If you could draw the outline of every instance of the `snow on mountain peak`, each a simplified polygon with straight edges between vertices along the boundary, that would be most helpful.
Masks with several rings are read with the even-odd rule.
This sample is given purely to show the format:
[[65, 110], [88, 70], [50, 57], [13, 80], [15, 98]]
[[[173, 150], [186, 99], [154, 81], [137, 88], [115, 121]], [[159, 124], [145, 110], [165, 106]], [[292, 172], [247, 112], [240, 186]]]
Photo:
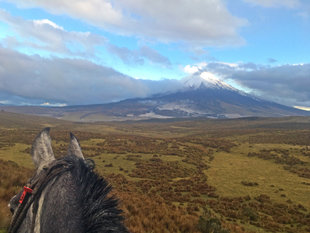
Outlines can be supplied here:
[[227, 89], [231, 90], [235, 90], [235, 88], [234, 88], [228, 84], [222, 81], [218, 78], [214, 74], [210, 72], [204, 71], [205, 72], [197, 73], [195, 74], [187, 77], [182, 80], [185, 87], [187, 87], [195, 89], [200, 88], [202, 85], [208, 88]]

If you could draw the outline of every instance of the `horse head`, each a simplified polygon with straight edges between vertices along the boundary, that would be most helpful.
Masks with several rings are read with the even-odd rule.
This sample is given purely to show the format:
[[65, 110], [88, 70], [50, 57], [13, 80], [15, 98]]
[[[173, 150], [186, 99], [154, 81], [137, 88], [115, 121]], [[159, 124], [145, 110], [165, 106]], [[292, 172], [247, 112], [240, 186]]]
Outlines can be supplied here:
[[56, 159], [53, 152], [48, 127], [38, 134], [32, 146], [31, 154], [36, 170], [33, 176], [24, 187], [24, 189], [12, 198], [9, 205], [13, 215], [10, 227], [8, 231], [10, 233], [16, 232], [21, 233], [39, 232], [52, 233], [60, 232], [65, 233], [73, 232], [77, 233], [88, 232], [128, 232], [122, 222], [121, 210], [117, 208], [118, 200], [108, 195], [112, 187], [103, 179], [93, 171], [94, 165], [94, 161], [84, 158], [78, 139], [71, 132], [68, 153], [64, 158]]

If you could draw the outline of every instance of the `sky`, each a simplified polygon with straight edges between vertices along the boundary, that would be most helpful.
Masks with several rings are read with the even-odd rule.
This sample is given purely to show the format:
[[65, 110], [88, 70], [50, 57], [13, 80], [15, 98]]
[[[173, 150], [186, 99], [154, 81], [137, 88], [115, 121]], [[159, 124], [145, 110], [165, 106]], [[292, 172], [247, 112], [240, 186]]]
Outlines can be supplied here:
[[207, 73], [247, 93], [288, 106], [299, 106], [310, 110], [310, 0], [155, 0], [65, 0], [0, 0], [0, 104], [56, 106], [105, 103], [129, 98], [149, 96], [153, 94], [178, 90], [182, 79]]

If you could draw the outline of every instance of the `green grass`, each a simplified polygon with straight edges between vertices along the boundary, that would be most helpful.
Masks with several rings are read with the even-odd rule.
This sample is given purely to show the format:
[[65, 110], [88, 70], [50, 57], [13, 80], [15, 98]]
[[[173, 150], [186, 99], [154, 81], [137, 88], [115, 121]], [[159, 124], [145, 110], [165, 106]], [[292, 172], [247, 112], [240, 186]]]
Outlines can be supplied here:
[[0, 159], [6, 161], [12, 161], [16, 163], [20, 166], [32, 169], [34, 167], [30, 154], [24, 153], [23, 151], [30, 146], [28, 145], [18, 143], [17, 142], [14, 146], [1, 148], [0, 153]]
[[[135, 168], [135, 162], [133, 161], [126, 160], [126, 155], [124, 154], [103, 154], [98, 156], [92, 157], [96, 164], [96, 169], [99, 173], [104, 174], [112, 174], [110, 173], [122, 174], [126, 176]], [[106, 165], [110, 165], [108, 164], [112, 164], [112, 167], [106, 167]], [[120, 170], [120, 168], [123, 168], [123, 171]], [[129, 171], [127, 172], [124, 171]]]
[[[215, 159], [210, 163], [211, 168], [206, 171], [209, 183], [217, 188], [217, 192], [221, 195], [236, 197], [249, 195], [253, 197], [263, 193], [269, 195], [274, 200], [280, 202], [285, 202], [289, 199], [296, 203], [300, 203], [310, 210], [310, 205], [309, 201], [310, 191], [309, 187], [301, 183], [304, 182], [309, 182], [309, 179], [300, 177], [284, 169], [282, 164], [276, 164], [269, 160], [263, 160], [259, 158], [247, 157], [247, 151], [257, 151], [262, 148], [275, 148], [275, 145], [255, 145], [250, 148], [245, 144], [239, 147], [234, 149], [231, 153], [219, 152], [215, 154]], [[245, 186], [241, 184], [242, 181], [257, 182], [259, 186]], [[281, 197], [281, 193], [287, 196], [285, 197]], [[289, 146], [282, 146], [282, 148], [286, 148]]]

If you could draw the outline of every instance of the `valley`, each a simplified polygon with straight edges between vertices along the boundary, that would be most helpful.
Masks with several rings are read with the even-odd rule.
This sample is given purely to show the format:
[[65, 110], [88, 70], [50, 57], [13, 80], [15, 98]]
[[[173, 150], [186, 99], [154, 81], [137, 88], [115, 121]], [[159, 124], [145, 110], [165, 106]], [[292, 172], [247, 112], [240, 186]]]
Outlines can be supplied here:
[[72, 131], [79, 139], [85, 157], [93, 159], [96, 164], [96, 171], [112, 184], [114, 194], [120, 198], [120, 203], [127, 227], [132, 233], [153, 232], [209, 232], [216, 229], [221, 232], [310, 232], [310, 117], [303, 117], [220, 119], [169, 119], [140, 121], [92, 123], [77, 123], [49, 118], [4, 112], [0, 113], [0, 227], [5, 227], [9, 222], [10, 214], [6, 203], [24, 184], [33, 171], [33, 167], [29, 153], [33, 139], [42, 128], [51, 126], [54, 154], [59, 157], [66, 154], [69, 138], [69, 132]]

